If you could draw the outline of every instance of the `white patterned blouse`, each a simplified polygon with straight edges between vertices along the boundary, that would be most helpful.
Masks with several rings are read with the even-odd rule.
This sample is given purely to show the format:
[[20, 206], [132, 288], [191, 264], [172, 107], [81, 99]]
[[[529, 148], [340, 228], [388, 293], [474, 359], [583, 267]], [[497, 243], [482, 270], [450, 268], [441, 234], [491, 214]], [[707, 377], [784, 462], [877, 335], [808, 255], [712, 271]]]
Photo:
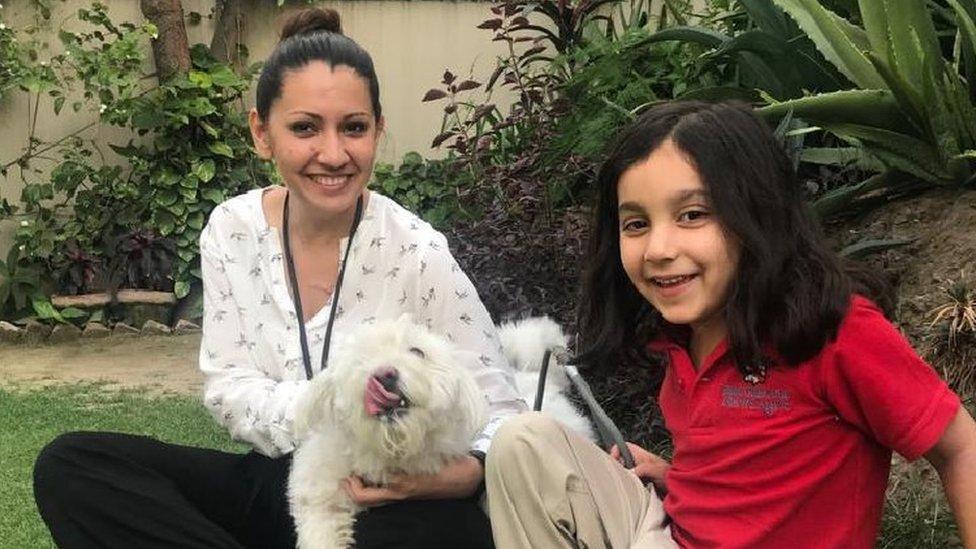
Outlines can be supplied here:
[[[205, 376], [204, 404], [218, 422], [228, 429], [233, 438], [250, 444], [259, 452], [273, 458], [295, 449], [292, 427], [296, 398], [307, 386], [299, 340], [297, 317], [287, 286], [280, 232], [268, 225], [262, 209], [262, 189], [256, 189], [223, 202], [213, 212], [200, 238], [204, 302], [203, 333], [199, 365]], [[489, 403], [490, 422], [472, 445], [472, 449], [486, 452], [495, 431], [503, 419], [527, 408], [515, 389], [511, 368], [503, 355], [494, 326], [473, 285], [455, 261], [442, 234], [388, 198], [371, 191], [348, 261], [333, 327], [333, 342], [355, 326], [411, 313], [415, 320], [452, 340], [461, 351], [459, 358], [472, 370]], [[318, 370], [332, 299], [305, 324], [312, 364]], [[340, 242], [340, 257], [344, 254], [348, 238]]]

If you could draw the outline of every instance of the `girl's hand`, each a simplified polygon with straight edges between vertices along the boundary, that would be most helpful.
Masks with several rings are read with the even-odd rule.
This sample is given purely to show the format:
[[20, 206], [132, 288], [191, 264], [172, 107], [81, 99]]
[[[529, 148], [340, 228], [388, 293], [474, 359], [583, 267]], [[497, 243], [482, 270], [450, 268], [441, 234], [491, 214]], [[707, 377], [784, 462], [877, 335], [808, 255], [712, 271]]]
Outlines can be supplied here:
[[407, 499], [456, 499], [472, 496], [483, 479], [484, 472], [479, 461], [472, 456], [464, 456], [450, 463], [439, 472], [432, 475], [394, 475], [385, 486], [367, 486], [360, 477], [353, 475], [343, 481], [343, 487], [352, 500], [359, 505], [367, 507], [379, 506]]
[[[627, 442], [627, 446], [634, 458], [635, 465], [630, 471], [643, 481], [651, 481], [659, 491], [666, 492], [665, 479], [665, 475], [671, 465], [662, 458], [633, 443]], [[622, 463], [619, 448], [615, 444], [611, 449], [610, 454], [612, 458]]]

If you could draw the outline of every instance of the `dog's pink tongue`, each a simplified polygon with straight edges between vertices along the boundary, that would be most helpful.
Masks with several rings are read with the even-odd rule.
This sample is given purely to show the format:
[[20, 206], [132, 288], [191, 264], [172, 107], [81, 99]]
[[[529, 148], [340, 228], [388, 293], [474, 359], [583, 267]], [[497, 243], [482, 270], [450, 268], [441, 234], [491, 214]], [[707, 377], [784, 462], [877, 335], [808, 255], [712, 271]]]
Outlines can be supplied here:
[[375, 377], [371, 377], [367, 383], [364, 395], [364, 401], [366, 413], [371, 416], [375, 416], [383, 414], [386, 410], [396, 407], [401, 402], [401, 397], [395, 393], [387, 391]]

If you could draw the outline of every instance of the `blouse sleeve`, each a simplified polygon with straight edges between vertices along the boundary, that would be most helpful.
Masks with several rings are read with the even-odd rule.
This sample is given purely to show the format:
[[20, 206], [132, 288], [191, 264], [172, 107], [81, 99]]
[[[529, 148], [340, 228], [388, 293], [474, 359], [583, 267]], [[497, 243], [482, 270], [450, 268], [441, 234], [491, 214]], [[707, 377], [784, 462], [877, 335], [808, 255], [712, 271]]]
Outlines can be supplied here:
[[220, 245], [214, 221], [215, 215], [201, 234], [200, 243], [204, 301], [204, 314], [199, 364], [205, 377], [204, 404], [219, 424], [226, 428], [234, 439], [248, 443], [262, 454], [273, 457], [292, 451], [295, 445], [291, 427], [294, 416], [294, 404], [298, 395], [306, 389], [307, 380], [291, 381], [275, 379], [257, 366], [249, 336], [244, 331], [242, 317], [246, 310], [234, 292], [243, 290], [234, 287], [227, 274], [220, 250], [229, 248]]
[[494, 433], [505, 418], [524, 412], [528, 408], [515, 388], [513, 372], [504, 355], [495, 327], [474, 286], [449, 252], [446, 239], [438, 233], [428, 244], [421, 260], [415, 293], [418, 297], [416, 317], [427, 324], [428, 328], [447, 337], [459, 348], [459, 361], [472, 371], [489, 404], [489, 422], [472, 444], [472, 450], [487, 452]]

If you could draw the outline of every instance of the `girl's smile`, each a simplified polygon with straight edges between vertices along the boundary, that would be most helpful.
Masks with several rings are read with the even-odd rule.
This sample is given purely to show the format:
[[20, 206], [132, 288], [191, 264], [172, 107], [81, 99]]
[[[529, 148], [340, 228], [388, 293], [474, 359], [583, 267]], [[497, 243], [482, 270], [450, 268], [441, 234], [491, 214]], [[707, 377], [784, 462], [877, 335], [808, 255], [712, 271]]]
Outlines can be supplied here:
[[706, 187], [685, 154], [668, 139], [645, 159], [633, 165], [620, 176], [618, 183], [618, 214], [620, 226], [619, 236], [621, 260], [628, 277], [640, 293], [669, 323], [690, 326], [694, 333], [693, 338], [711, 348], [725, 336], [726, 328], [722, 313], [737, 266], [738, 250], [730, 241], [712, 210]]

